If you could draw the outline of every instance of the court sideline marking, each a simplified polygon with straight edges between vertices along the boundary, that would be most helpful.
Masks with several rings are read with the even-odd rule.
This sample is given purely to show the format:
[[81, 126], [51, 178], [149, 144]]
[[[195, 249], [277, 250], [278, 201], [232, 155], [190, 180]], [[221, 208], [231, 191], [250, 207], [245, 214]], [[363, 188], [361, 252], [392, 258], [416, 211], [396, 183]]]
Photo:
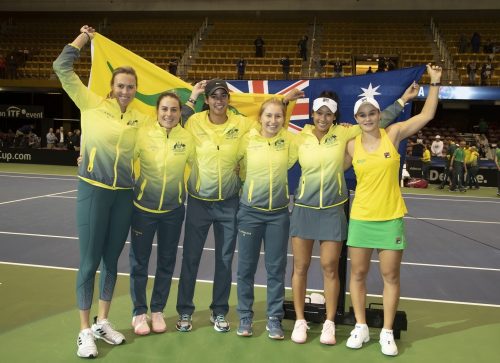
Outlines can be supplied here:
[[0, 205], [8, 204], [13, 203], [29, 200], [37, 199], [42, 198], [54, 196], [67, 193], [75, 192], [77, 191], [75, 188], [74, 190], [70, 190], [68, 191], [55, 193], [38, 196], [31, 197], [14, 200], [10, 201], [0, 202]]
[[[400, 297], [401, 300], [403, 300], [429, 302], [441, 303], [454, 304], [475, 306], [488, 307], [492, 307], [499, 308], [500, 305], [480, 303], [465, 302], [448, 300], [429, 299], [406, 297]], [[42, 265], [15, 263], [10, 262], [0, 261], [0, 265], [6, 265], [23, 267], [27, 267], [49, 269], [68, 271], [79, 271], [76, 268], [58, 267]], [[206, 280], [197, 279], [196, 282], [210, 283], [214, 282], [210, 280]], [[383, 295], [371, 294], [367, 294], [367, 296], [381, 298]], [[323, 290], [306, 289], [309, 291], [315, 292], [322, 292]], [[129, 273], [118, 273], [118, 275], [123, 276], [129, 276]], [[266, 285], [259, 285], [255, 284], [256, 287], [266, 287]], [[291, 287], [286, 287], [286, 290], [291, 290]], [[151, 275], [148, 275], [149, 278], [155, 278]], [[179, 280], [179, 278], [171, 278], [174, 280]], [[232, 285], [236, 285], [236, 283], [232, 282]]]
[[[444, 265], [442, 264], [432, 264], [413, 262], [406, 262], [401, 262], [402, 265], [417, 266], [458, 269], [473, 270], [487, 271], [500, 272], [500, 268], [477, 267], [473, 266]], [[68, 239], [77, 240], [78, 237], [67, 236], [47, 235], [38, 234], [22, 233], [12, 232], [0, 231], [0, 234], [11, 235], [16, 235], [34, 237], [55, 238], [64, 239]], [[212, 252], [216, 250], [214, 248], [204, 247], [203, 250]], [[379, 263], [380, 261], [372, 258], [371, 262], [375, 263]], [[310, 256], [315, 259], [319, 259], [321, 256]], [[293, 257], [293, 254], [287, 253], [287, 257]], [[183, 249], [183, 246], [178, 245], [178, 249]], [[157, 247], [157, 243], [153, 243], [153, 247]], [[264, 255], [264, 251], [260, 251], [260, 255]], [[130, 244], [130, 241], [126, 241], [126, 244]], [[237, 248], [234, 253], [238, 253]]]

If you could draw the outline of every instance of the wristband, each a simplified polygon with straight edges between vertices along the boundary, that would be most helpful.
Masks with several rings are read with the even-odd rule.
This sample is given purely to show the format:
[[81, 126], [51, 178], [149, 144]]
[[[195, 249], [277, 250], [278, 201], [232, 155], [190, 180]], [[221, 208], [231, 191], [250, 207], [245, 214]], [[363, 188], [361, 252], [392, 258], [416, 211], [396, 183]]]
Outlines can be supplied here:
[[187, 101], [192, 103], [195, 104], [196, 102], [196, 100], [190, 97], [189, 97]]
[[82, 32], [83, 35], [84, 33], [87, 37], [88, 41], [91, 41], [91, 39], [88, 33], [86, 32]]
[[441, 82], [437, 82], [435, 83], [430, 83], [430, 86], [441, 86]]

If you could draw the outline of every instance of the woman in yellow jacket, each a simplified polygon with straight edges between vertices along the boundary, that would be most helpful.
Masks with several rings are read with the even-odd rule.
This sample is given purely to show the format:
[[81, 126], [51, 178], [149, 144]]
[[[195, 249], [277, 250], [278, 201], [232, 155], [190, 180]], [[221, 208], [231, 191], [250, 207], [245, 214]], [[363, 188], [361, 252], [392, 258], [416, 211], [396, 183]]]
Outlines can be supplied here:
[[370, 339], [365, 313], [366, 281], [373, 249], [377, 249], [380, 262], [379, 266], [384, 285], [383, 296], [384, 322], [379, 341], [382, 353], [391, 356], [398, 355], [398, 350], [394, 340], [392, 328], [400, 294], [400, 268], [403, 251], [406, 246], [403, 217], [407, 211], [399, 184], [400, 157], [397, 151], [400, 141], [416, 133], [433, 119], [437, 107], [439, 88], [442, 71], [440, 67], [428, 64], [427, 71], [431, 80], [428, 96], [421, 112], [408, 120], [390, 126], [385, 130], [380, 128], [380, 109], [376, 99], [363, 97], [357, 101], [354, 107], [355, 118], [363, 133], [347, 143], [346, 166], [352, 163], [357, 178], [357, 187], [351, 210], [347, 243], [351, 261], [350, 292], [356, 320], [356, 324], [346, 344], [348, 348], [358, 349]]
[[[139, 132], [136, 145], [136, 154], [140, 172], [134, 190], [134, 208], [131, 228], [130, 271], [130, 287], [133, 304], [133, 316], [132, 325], [136, 334], [145, 335], [150, 333], [151, 328], [156, 334], [166, 332], [166, 325], [163, 316], [163, 312], [169, 294], [176, 258], [178, 245], [185, 213], [185, 195], [184, 176], [187, 163], [193, 161], [194, 143], [191, 134], [180, 125], [181, 109], [180, 99], [175, 93], [165, 92], [159, 96], [157, 103], [157, 122], [142, 128]], [[150, 304], [152, 328], [148, 324], [146, 293], [149, 259], [151, 254], [153, 239], [157, 234], [157, 258], [155, 278]]]
[[[80, 49], [94, 37], [95, 30], [88, 26], [82, 26], [80, 33], [72, 43], [65, 46], [62, 52], [53, 64], [54, 69], [65, 91], [81, 111], [82, 136], [81, 161], [78, 171], [77, 221], [79, 241], [80, 259], [77, 280], [77, 297], [80, 314], [80, 331], [77, 341], [77, 356], [93, 359], [98, 354], [94, 339], [102, 339], [109, 344], [116, 345], [125, 342], [124, 335], [114, 329], [108, 320], [109, 311], [117, 276], [117, 262], [126, 240], [131, 222], [134, 179], [132, 167], [133, 155], [137, 131], [142, 124], [150, 122], [149, 117], [134, 109], [134, 99], [137, 88], [137, 77], [133, 68], [121, 67], [114, 70], [111, 80], [111, 91], [108, 98], [104, 98], [92, 92], [83, 84], [74, 71], [73, 64], [80, 54]], [[92, 303], [95, 275], [101, 263], [99, 306], [97, 315], [94, 319], [94, 324], [90, 325], [90, 309]]]
[[237, 334], [241, 336], [252, 336], [252, 331], [254, 292], [254, 281], [262, 243], [264, 243], [265, 266], [267, 274], [267, 329], [269, 338], [281, 340], [285, 338], [281, 323], [283, 316], [284, 287], [289, 231], [289, 213], [288, 209], [289, 199], [287, 171], [297, 160], [296, 150], [293, 140], [293, 135], [283, 128], [285, 121], [286, 110], [281, 100], [274, 98], [263, 103], [259, 112], [260, 126], [252, 129], [244, 136], [239, 146], [238, 158], [243, 160], [244, 180], [237, 217], [238, 223], [238, 264], [237, 279], [238, 311], [240, 318]]

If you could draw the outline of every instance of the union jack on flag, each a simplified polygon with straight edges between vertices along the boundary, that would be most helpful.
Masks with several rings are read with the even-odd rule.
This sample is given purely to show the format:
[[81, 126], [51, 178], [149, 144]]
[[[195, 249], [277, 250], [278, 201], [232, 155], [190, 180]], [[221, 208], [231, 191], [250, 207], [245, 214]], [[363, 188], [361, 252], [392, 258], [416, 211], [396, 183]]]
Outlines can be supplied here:
[[307, 92], [310, 82], [309, 80], [287, 81], [249, 80], [251, 81], [228, 81], [228, 85], [231, 91], [237, 93], [253, 93], [276, 94], [284, 95], [294, 88], [298, 88], [306, 93], [306, 97], [298, 100], [297, 101], [293, 110], [288, 127], [289, 130], [296, 133], [299, 132], [310, 119], [309, 111], [310, 107], [309, 102], [310, 99], [307, 96]]

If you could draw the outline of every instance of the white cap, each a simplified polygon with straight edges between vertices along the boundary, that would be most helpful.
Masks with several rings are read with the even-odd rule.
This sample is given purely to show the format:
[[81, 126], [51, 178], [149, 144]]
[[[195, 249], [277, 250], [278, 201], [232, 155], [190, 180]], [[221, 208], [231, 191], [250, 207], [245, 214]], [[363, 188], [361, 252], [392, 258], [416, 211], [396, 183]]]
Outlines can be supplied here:
[[321, 97], [314, 100], [313, 105], [313, 111], [318, 111], [322, 106], [326, 106], [333, 114], [337, 111], [337, 103], [333, 100], [330, 98], [325, 97]]
[[356, 102], [354, 106], [354, 115], [356, 115], [358, 111], [362, 104], [367, 103], [371, 104], [372, 105], [380, 111], [380, 107], [377, 101], [373, 98], [367, 97], [363, 97]]
[[436, 139], [440, 139], [440, 135], [436, 135], [435, 137]]

